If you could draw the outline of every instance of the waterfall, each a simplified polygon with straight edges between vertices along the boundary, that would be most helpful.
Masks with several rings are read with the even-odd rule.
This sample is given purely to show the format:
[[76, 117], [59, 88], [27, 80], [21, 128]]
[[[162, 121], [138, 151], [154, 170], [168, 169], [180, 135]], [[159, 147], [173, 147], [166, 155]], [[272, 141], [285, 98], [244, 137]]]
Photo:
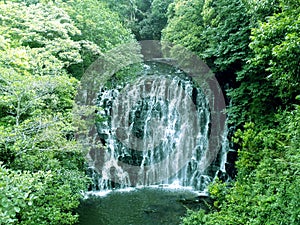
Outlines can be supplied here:
[[[97, 102], [99, 109], [97, 113], [102, 119], [97, 122], [97, 132], [104, 146], [101, 150], [90, 155], [90, 166], [93, 171], [97, 185], [100, 190], [119, 188], [155, 185], [166, 186], [172, 184], [189, 187], [201, 191], [205, 190], [217, 172], [225, 170], [226, 152], [228, 148], [226, 130], [224, 132], [223, 143], [215, 160], [209, 159], [209, 141], [211, 130], [211, 112], [208, 99], [200, 87], [197, 87], [191, 78], [179, 70], [155, 63], [144, 63], [142, 72], [132, 81], [118, 83], [111, 87], [104, 86], [100, 89]], [[208, 159], [213, 161], [207, 166]]]

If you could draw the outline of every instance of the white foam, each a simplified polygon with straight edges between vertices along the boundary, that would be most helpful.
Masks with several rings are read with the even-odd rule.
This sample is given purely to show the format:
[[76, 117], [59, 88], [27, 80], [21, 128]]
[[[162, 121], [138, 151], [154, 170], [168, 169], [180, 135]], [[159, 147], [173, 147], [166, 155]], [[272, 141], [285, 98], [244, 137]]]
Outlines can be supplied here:
[[106, 191], [102, 190], [104, 191], [91, 191], [85, 192], [84, 197], [86, 199], [90, 197], [91, 196], [95, 196], [104, 197], [111, 193], [113, 191], [111, 190], [104, 190]]

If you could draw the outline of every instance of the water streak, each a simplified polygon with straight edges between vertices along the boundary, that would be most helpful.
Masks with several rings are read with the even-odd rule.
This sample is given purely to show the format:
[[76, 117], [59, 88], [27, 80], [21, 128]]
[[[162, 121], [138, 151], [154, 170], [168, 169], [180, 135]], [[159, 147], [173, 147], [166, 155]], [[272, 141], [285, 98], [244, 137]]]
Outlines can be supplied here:
[[212, 180], [218, 170], [224, 171], [224, 164], [226, 160], [226, 153], [227, 149], [225, 132], [223, 146], [220, 150], [219, 157], [207, 168], [207, 155], [209, 141], [211, 117], [209, 103], [201, 89], [182, 73], [173, 74], [153, 72], [151, 66], [146, 65], [144, 74], [133, 82], [117, 86], [112, 89], [102, 88], [99, 94], [98, 104], [102, 109], [98, 113], [105, 119], [97, 124], [98, 133], [106, 149], [91, 157], [91, 167], [98, 173], [97, 181], [99, 190], [107, 190], [116, 187], [120, 188], [156, 185], [171, 185], [191, 187], [202, 192]]

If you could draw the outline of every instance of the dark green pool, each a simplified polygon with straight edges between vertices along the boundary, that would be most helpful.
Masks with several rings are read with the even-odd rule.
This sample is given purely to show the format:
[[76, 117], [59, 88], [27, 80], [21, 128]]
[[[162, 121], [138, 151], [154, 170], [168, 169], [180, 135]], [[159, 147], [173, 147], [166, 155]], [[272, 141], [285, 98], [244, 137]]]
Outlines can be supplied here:
[[198, 203], [199, 199], [197, 199], [197, 193], [186, 189], [169, 189], [156, 187], [158, 188], [141, 188], [119, 191], [113, 191], [101, 197], [101, 193], [94, 192], [95, 195], [90, 195], [87, 199], [83, 200], [78, 210], [80, 217], [79, 225], [175, 225], [180, 224], [181, 217], [185, 215], [188, 208], [193, 209], [199, 209], [201, 204]]

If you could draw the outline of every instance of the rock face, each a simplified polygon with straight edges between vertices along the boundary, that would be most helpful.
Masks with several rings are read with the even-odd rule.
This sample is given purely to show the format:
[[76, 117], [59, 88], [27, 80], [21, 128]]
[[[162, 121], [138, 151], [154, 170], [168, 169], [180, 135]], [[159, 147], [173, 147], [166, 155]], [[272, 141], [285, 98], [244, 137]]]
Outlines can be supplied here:
[[225, 164], [225, 169], [227, 174], [233, 179], [237, 174], [237, 170], [235, 166], [235, 162], [236, 162], [238, 156], [237, 151], [231, 149], [231, 150], [228, 151], [227, 156], [227, 160]]

